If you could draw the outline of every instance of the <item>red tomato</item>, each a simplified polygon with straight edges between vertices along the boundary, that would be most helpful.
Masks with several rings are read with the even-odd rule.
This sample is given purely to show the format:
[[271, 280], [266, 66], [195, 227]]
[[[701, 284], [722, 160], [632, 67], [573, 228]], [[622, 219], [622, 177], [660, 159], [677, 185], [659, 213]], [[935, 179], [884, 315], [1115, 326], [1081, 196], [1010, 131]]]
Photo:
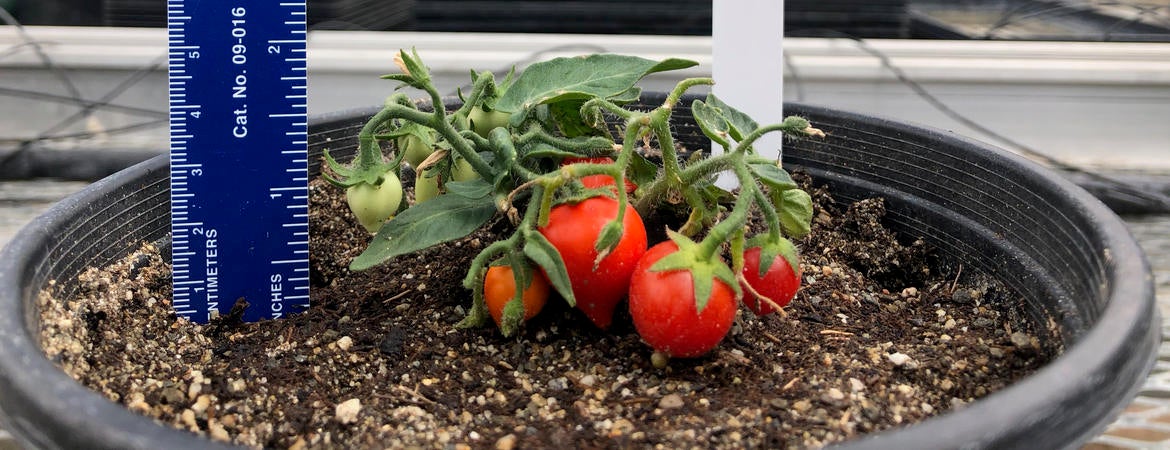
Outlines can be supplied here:
[[[769, 298], [782, 308], [790, 303], [800, 286], [800, 276], [799, 269], [794, 271], [787, 259], [779, 255], [775, 256], [771, 265], [763, 277], [759, 275], [761, 249], [757, 247], [751, 247], [744, 252], [744, 266], [742, 274], [748, 285], [758, 293]], [[745, 305], [758, 316], [763, 316], [776, 311], [771, 305], [759, 299], [745, 286], [743, 289]]]
[[[597, 188], [614, 185], [614, 179], [607, 175], [602, 175], [588, 175], [580, 179], [583, 185], [587, 188]], [[562, 160], [561, 166], [570, 164], [581, 163], [610, 164], [614, 162], [613, 158], [605, 157], [567, 157]], [[637, 185], [628, 179], [625, 182], [626, 193], [632, 193], [637, 189]]]
[[692, 273], [685, 270], [674, 270], [655, 272], [648, 270], [658, 260], [678, 250], [677, 245], [669, 240], [658, 244], [648, 250], [639, 261], [630, 282], [630, 312], [637, 331], [643, 340], [654, 349], [673, 357], [696, 357], [705, 354], [717, 345], [729, 331], [734, 319], [737, 305], [733, 289], [721, 280], [713, 280], [711, 295], [702, 313], [697, 311]]
[[[516, 286], [512, 268], [508, 266], [493, 266], [488, 268], [484, 281], [484, 297], [486, 305], [492, 317], [498, 326], [502, 324], [503, 311], [505, 307], [514, 297]], [[522, 293], [522, 301], [524, 308], [524, 320], [527, 321], [539, 313], [544, 306], [549, 294], [549, 284], [543, 273], [535, 271], [529, 285]]]
[[561, 204], [551, 209], [548, 225], [538, 229], [559, 252], [564, 262], [578, 309], [582, 310], [598, 327], [605, 329], [610, 325], [615, 305], [627, 295], [630, 277], [638, 260], [646, 250], [647, 240], [645, 228], [641, 218], [633, 208], [627, 204], [623, 222], [624, 233], [615, 248], [594, 269], [594, 262], [599, 254], [594, 245], [603, 227], [617, 217], [618, 201], [609, 197], [597, 196], [575, 204]]

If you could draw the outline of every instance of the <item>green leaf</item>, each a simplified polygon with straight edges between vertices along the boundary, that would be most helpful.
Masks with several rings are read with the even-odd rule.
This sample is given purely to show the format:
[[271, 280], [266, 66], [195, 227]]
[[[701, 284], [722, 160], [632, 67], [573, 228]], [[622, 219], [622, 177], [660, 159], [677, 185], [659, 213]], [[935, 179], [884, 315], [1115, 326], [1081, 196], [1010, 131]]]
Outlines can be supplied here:
[[810, 230], [813, 209], [811, 198], [808, 193], [800, 189], [789, 189], [773, 195], [777, 208], [782, 229], [788, 235], [798, 239], [808, 234]]
[[598, 97], [607, 98], [624, 94], [633, 87], [638, 80], [651, 73], [685, 68], [697, 65], [694, 61], [675, 59], [657, 61], [631, 56], [608, 54], [596, 54], [583, 57], [563, 57], [533, 64], [526, 69], [497, 101], [495, 106], [498, 110], [515, 113], [538, 105], [566, 100], [583, 99]]
[[657, 165], [640, 154], [632, 152], [630, 165], [627, 168], [627, 172], [626, 176], [635, 184], [640, 187], [651, 183], [657, 176], [659, 168]]
[[728, 124], [731, 137], [737, 141], [741, 141], [746, 136], [755, 130], [760, 127], [751, 117], [723, 102], [712, 93], [709, 93], [706, 99], [708, 105], [718, 110], [724, 118]]
[[584, 100], [575, 100], [571, 101], [560, 102], [549, 105], [551, 115], [558, 128], [564, 136], [569, 138], [597, 134], [596, 130], [585, 123], [580, 111], [581, 106], [584, 104]]
[[731, 140], [738, 142], [760, 126], [746, 114], [724, 103], [713, 94], [709, 94], [705, 102], [696, 100], [692, 105], [692, 114], [696, 122], [707, 136], [717, 143], [729, 149]]
[[543, 269], [553, 287], [567, 302], [571, 306], [575, 306], [576, 304], [567, 270], [558, 250], [540, 233], [530, 230], [524, 234], [525, 242], [523, 250], [525, 255]]
[[714, 184], [705, 184], [702, 188], [706, 197], [714, 203], [721, 204], [731, 203], [735, 201], [736, 195], [731, 192], [720, 187]]
[[798, 188], [798, 185], [784, 169], [780, 168], [777, 164], [769, 162], [770, 163], [757, 163], [749, 164], [749, 168], [758, 178], [763, 183], [776, 191], [780, 191], [794, 189]]
[[711, 106], [700, 100], [695, 100], [692, 104], [692, 115], [695, 121], [706, 136], [716, 143], [725, 148], [730, 148], [730, 141], [728, 138], [730, 134], [730, 126], [725, 118], [716, 107]]
[[490, 183], [480, 178], [466, 181], [451, 181], [443, 184], [449, 194], [460, 196], [468, 199], [477, 200], [475, 199], [486, 201], [491, 195], [493, 187]]
[[642, 91], [640, 87], [635, 86], [621, 93], [608, 97], [607, 100], [618, 105], [622, 105], [634, 102], [640, 98]]
[[441, 195], [431, 200], [411, 207], [384, 224], [372, 240], [366, 250], [353, 261], [350, 266], [351, 270], [358, 271], [372, 267], [395, 257], [430, 247], [437, 244], [465, 237], [488, 221], [496, 212], [493, 204], [482, 199], [472, 199], [457, 195]]
[[413, 77], [405, 74], [387, 74], [385, 75], [381, 75], [380, 78], [383, 79], [399, 81], [408, 84], [414, 83]]
[[341, 164], [334, 159], [330, 153], [328, 148], [323, 151], [323, 156], [329, 168], [335, 173], [343, 178], [347, 178], [353, 175], [354, 171], [348, 167]]

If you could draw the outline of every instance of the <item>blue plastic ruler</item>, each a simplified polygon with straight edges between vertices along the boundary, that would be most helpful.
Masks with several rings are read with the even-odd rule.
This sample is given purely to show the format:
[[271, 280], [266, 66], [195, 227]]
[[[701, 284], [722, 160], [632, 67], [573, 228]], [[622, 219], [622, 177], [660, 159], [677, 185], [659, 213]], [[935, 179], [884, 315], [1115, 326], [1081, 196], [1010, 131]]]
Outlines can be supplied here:
[[248, 303], [244, 321], [276, 318], [305, 309], [309, 302], [309, 267], [308, 258], [306, 8], [306, 1], [168, 0], [171, 198], [174, 288], [173, 307], [178, 315], [203, 324], [217, 311], [226, 315], [241, 297]]

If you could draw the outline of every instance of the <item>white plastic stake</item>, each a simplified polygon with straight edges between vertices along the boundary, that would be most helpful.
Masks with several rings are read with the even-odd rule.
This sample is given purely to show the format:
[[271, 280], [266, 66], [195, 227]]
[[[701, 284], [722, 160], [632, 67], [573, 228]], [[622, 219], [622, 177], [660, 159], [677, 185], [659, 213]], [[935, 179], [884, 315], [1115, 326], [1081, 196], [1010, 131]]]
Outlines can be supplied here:
[[[713, 35], [712, 42], [713, 78], [717, 81], [712, 90], [721, 100], [747, 114], [762, 125], [782, 122], [783, 118], [783, 56], [782, 51], [784, 8], [784, 0], [713, 0]], [[754, 148], [762, 155], [772, 157], [778, 156], [783, 137], [779, 133], [770, 133], [755, 143]]]

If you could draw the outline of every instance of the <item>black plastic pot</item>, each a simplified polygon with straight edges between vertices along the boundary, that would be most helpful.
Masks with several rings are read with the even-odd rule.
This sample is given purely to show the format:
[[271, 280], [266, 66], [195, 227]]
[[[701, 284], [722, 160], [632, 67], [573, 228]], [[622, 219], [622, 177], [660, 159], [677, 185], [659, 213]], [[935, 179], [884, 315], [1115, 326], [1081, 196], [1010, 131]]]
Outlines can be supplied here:
[[[1031, 376], [962, 409], [917, 424], [841, 444], [840, 448], [938, 449], [943, 448], [1074, 448], [1102, 430], [1135, 394], [1152, 365], [1160, 337], [1152, 281], [1144, 256], [1118, 217], [1083, 190], [1055, 174], [1001, 150], [945, 132], [862, 115], [792, 103], [786, 112], [804, 115], [829, 136], [787, 146], [786, 163], [808, 171], [846, 201], [881, 195], [887, 199], [888, 225], [898, 231], [924, 237], [949, 256], [998, 277], [1021, 295], [1035, 321], [1057, 323], [1067, 352]], [[53, 279], [66, 296], [76, 287], [75, 276], [85, 267], [106, 264], [127, 254], [143, 241], [164, 241], [169, 230], [167, 160], [158, 157], [114, 175], [69, 198], [23, 230], [0, 255], [0, 410], [4, 426], [29, 448], [179, 449], [220, 447], [188, 433], [161, 426], [95, 394], [69, 378], [44, 357], [37, 343], [35, 295]], [[310, 126], [311, 152], [352, 150], [358, 129], [373, 109], [316, 117]], [[708, 142], [686, 118], [689, 108], [677, 109], [678, 129], [692, 149], [706, 146]]]

